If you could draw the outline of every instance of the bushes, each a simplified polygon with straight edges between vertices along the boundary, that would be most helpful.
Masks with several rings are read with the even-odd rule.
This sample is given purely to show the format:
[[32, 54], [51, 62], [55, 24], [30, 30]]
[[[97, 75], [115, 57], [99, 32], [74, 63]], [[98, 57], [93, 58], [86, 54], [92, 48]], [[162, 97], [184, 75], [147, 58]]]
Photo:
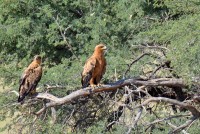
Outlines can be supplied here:
[[[0, 2], [0, 76], [3, 80], [4, 84], [13, 87], [9, 90], [18, 90], [18, 80], [24, 68], [28, 65], [35, 54], [39, 54], [43, 56], [43, 60], [44, 74], [38, 86], [42, 92], [45, 84], [53, 85], [58, 84], [67, 87], [61, 90], [54, 90], [49, 92], [59, 96], [65, 96], [67, 92], [81, 87], [80, 78], [80, 74], [86, 59], [91, 55], [95, 45], [101, 42], [106, 44], [109, 50], [106, 56], [108, 64], [106, 73], [102, 81], [105, 83], [109, 83], [124, 77], [125, 71], [130, 63], [136, 58], [144, 53], [151, 53], [132, 66], [126, 77], [143, 76], [148, 77], [149, 73], [153, 71], [167, 61], [170, 61], [171, 71], [164, 68], [160, 71], [156, 73], [156, 77], [178, 77], [182, 78], [191, 85], [194, 77], [199, 77], [200, 69], [200, 44], [200, 37], [199, 33], [200, 27], [200, 17], [199, 13], [200, 9], [199, 4], [197, 0], [184, 0], [180, 1], [162, 0], [152, 0], [140, 1], [136, 0], [112, 1], [82, 1], [62, 0], [52, 1], [26, 0], [17, 1], [10, 0]], [[16, 97], [12, 96], [9, 98], [2, 98], [1, 104], [15, 101]], [[57, 122], [57, 127], [60, 128], [60, 122]], [[93, 131], [93, 125], [89, 131]]]

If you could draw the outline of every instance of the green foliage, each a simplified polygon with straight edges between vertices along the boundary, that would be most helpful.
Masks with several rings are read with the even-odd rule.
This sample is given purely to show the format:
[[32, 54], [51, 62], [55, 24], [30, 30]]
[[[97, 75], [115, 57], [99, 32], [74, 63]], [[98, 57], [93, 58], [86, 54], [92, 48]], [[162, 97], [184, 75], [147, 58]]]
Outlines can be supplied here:
[[[40, 91], [44, 89], [44, 84], [53, 85], [58, 84], [67, 87], [61, 90], [52, 90], [51, 93], [60, 97], [65, 96], [69, 91], [81, 88], [80, 76], [83, 66], [87, 58], [91, 55], [96, 44], [101, 42], [106, 44], [109, 50], [106, 55], [108, 64], [106, 73], [102, 81], [104, 83], [110, 83], [123, 77], [132, 77], [141, 75], [148, 76], [145, 72], [151, 72], [166, 61], [171, 61], [172, 72], [164, 70], [156, 73], [156, 77], [179, 77], [184, 79], [187, 83], [192, 84], [192, 78], [199, 77], [200, 71], [200, 14], [200, 4], [198, 0], [145, 0], [141, 1], [137, 0], [117, 0], [109, 1], [103, 0], [99, 1], [79, 0], [75, 1], [71, 0], [60, 0], [52, 1], [46, 0], [42, 1], [38, 0], [0, 0], [0, 79], [4, 85], [12, 87], [1, 94], [0, 104], [4, 105], [16, 101], [16, 96], [12, 95], [6, 98], [5, 94], [12, 90], [18, 91], [18, 81], [24, 69], [31, 61], [34, 55], [39, 54], [43, 56], [43, 67], [44, 69], [43, 76], [38, 86]], [[52, 126], [48, 125], [41, 125], [45, 122], [38, 122], [41, 126], [44, 133], [61, 133], [61, 120]], [[124, 74], [130, 63], [144, 52], [149, 52], [153, 54], [146, 56], [132, 66], [126, 76]], [[99, 133], [104, 126], [102, 120], [93, 126], [89, 127], [87, 133]], [[20, 111], [21, 107], [6, 107], [5, 111], [3, 109], [0, 119], [4, 121], [7, 117], [3, 115], [7, 109], [13, 115], [14, 111]], [[152, 51], [147, 48], [141, 49], [138, 47], [146, 45], [153, 46], [155, 45], [166, 49]], [[118, 126], [113, 130], [117, 133], [124, 133], [128, 129], [122, 126]], [[67, 108], [59, 111], [62, 118]], [[162, 130], [156, 128], [154, 133], [158, 133]], [[162, 132], [168, 132], [166, 127]], [[47, 130], [50, 126], [53, 130]], [[160, 56], [161, 52], [165, 53]], [[191, 131], [195, 130], [191, 127]], [[34, 109], [37, 110], [39, 106]]]
[[146, 39], [141, 42], [152, 42], [152, 40], [159, 44], [163, 44], [167, 45], [168, 50], [167, 55], [167, 60], [168, 58], [171, 62], [172, 60], [172, 65], [174, 69], [174, 72], [179, 76], [190, 81], [191, 81], [191, 78], [197, 76], [195, 75], [200, 73], [199, 67], [200, 68], [199, 56], [200, 56], [199, 52], [200, 48], [199, 43], [200, 43], [199, 34], [200, 26], [199, 28], [200, 23], [199, 18], [200, 20], [200, 16], [197, 14], [198, 15], [186, 16], [185, 16], [176, 21], [173, 20], [165, 22], [158, 26], [153, 27], [152, 29], [147, 32], [141, 32], [138, 36], [138, 38], [142, 38]]
[[90, 134], [92, 133], [95, 134], [93, 133], [99, 134], [103, 133], [104, 128], [105, 130], [104, 122], [100, 121], [101, 122], [98, 122], [92, 126], [87, 129], [86, 134]]

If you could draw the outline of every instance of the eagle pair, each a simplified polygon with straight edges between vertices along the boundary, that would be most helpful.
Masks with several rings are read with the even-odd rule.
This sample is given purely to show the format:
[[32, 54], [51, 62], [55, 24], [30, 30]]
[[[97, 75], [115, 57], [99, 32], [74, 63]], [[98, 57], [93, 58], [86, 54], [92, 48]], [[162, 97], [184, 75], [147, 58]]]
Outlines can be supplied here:
[[[106, 60], [104, 56], [107, 49], [107, 48], [104, 44], [100, 44], [95, 47], [93, 55], [89, 58], [88, 59], [85, 64], [84, 67], [83, 71], [81, 75], [82, 77], [81, 81], [82, 85], [82, 88], [88, 87], [89, 85], [93, 88], [100, 85], [100, 81], [105, 73], [106, 69]], [[20, 80], [19, 93], [18, 102], [23, 102], [23, 101], [26, 95], [33, 94], [36, 92], [36, 87], [40, 80], [42, 76], [42, 69], [41, 65], [42, 59], [41, 61], [41, 56], [37, 55], [34, 58], [34, 59], [30, 65], [26, 68]]]

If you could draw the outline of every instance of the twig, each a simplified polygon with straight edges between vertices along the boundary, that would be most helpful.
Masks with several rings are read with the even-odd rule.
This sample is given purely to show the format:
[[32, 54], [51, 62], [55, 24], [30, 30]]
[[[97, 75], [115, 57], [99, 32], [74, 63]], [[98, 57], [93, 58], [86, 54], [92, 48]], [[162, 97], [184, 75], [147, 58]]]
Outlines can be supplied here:
[[148, 99], [143, 102], [142, 104], [135, 107], [134, 106], [134, 110], [136, 108], [141, 108], [141, 107], [146, 105], [151, 102], [163, 102], [170, 103], [176, 105], [177, 105], [186, 109], [190, 111], [192, 114], [193, 115], [192, 118], [182, 125], [178, 127], [171, 132], [169, 133], [175, 133], [180, 131], [190, 125], [192, 122], [200, 117], [200, 112], [193, 106], [189, 104], [182, 102], [176, 100], [163, 97], [152, 97]]
[[65, 117], [65, 118], [62, 124], [64, 125], [62, 126], [66, 126], [63, 124], [66, 124], [71, 118], [75, 112], [75, 106], [71, 113], [68, 117], [69, 118]]
[[159, 19], [158, 18], [148, 17], [150, 16], [146, 16], [143, 18], [155, 21], [159, 21]]
[[53, 125], [56, 121], [56, 111], [54, 107], [51, 107], [51, 113], [52, 119], [52, 123]]
[[179, 79], [166, 78], [154, 79], [148, 81], [140, 80], [136, 78], [134, 79], [125, 79], [118, 81], [115, 83], [107, 85], [103, 85], [102, 87], [94, 89], [93, 91], [91, 87], [88, 87], [84, 89], [82, 89], [75, 91], [68, 95], [62, 98], [59, 98], [51, 94], [47, 93], [39, 93], [35, 96], [36, 98], [52, 100], [50, 102], [46, 103], [46, 105], [40, 110], [35, 114], [41, 114], [46, 108], [58, 105], [61, 105], [67, 103], [71, 103], [73, 100], [82, 96], [87, 96], [91, 94], [91, 90], [92, 90], [92, 94], [105, 91], [112, 91], [125, 86], [134, 84], [135, 85], [155, 86], [178, 86], [183, 87], [185, 86], [183, 80]]
[[63, 30], [63, 29], [60, 25], [58, 21], [59, 20], [59, 16], [57, 14], [56, 18], [54, 17], [53, 17], [59, 29], [59, 30], [64, 42], [65, 42], [67, 46], [73, 55], [78, 59], [78, 58], [75, 54], [73, 50], [73, 48], [69, 42], [67, 40], [66, 35], [65, 35], [67, 30], [71, 28], [71, 26], [69, 26]]
[[138, 114], [136, 116], [133, 124], [133, 128], [135, 128], [142, 114], [143, 108], [139, 108]]
[[138, 61], [143, 57], [147, 55], [150, 55], [150, 53], [143, 53], [143, 54], [139, 56], [133, 61], [129, 64], [127, 69], [124, 74], [125, 77], [126, 75], [130, 70], [131, 66]]
[[155, 120], [152, 122], [145, 125], [149, 126], [145, 129], [145, 131], [151, 126], [157, 123], [164, 121], [171, 120], [171, 119], [185, 116], [190, 116], [188, 114], [186, 115], [177, 115], [164, 118], [156, 120]]
[[135, 118], [133, 123], [129, 129], [126, 133], [126, 134], [130, 134], [133, 127], [134, 128], [135, 128], [138, 122], [141, 117], [143, 109], [144, 108], [139, 108], [138, 112]]
[[[140, 78], [134, 78], [130, 79], [124, 79], [117, 81], [117, 82], [106, 85], [104, 85], [101, 87], [94, 89], [94, 90], [90, 87], [84, 88], [86, 89], [81, 89], [77, 90], [66, 96], [61, 98], [55, 96], [49, 93], [37, 93], [35, 96], [34, 100], [41, 99], [46, 99], [51, 101], [47, 103], [46, 103], [43, 108], [39, 110], [36, 114], [38, 115], [42, 113], [47, 108], [58, 105], [61, 105], [66, 103], [70, 103], [77, 98], [100, 92], [108, 92], [113, 91], [125, 86], [130, 86], [134, 85], [141, 86], [150, 86], [148, 87], [155, 86], [160, 86], [179, 87], [184, 87], [186, 86], [183, 81], [182, 79], [165, 78], [161, 78], [149, 80], [143, 80]], [[133, 90], [133, 92], [142, 92], [143, 91], [138, 89], [139, 91], [136, 90], [136, 91]], [[16, 91], [12, 91], [16, 94], [17, 96], [17, 92]], [[141, 87], [141, 89], [143, 88], [145, 87]], [[91, 94], [91, 89], [92, 91], [92, 93]], [[146, 93], [145, 91], [144, 93]]]
[[140, 105], [133, 107], [135, 108], [139, 108], [146, 105], [151, 102], [163, 102], [170, 103], [176, 105], [177, 105], [184, 108], [188, 110], [192, 113], [192, 115], [196, 117], [200, 117], [200, 112], [193, 106], [189, 104], [182, 102], [176, 100], [163, 97], [150, 97], [150, 98], [146, 100]]
[[19, 93], [17, 91], [13, 90], [9, 92], [12, 93], [16, 94], [16, 96], [19, 96]]
[[172, 131], [168, 134], [171, 134], [176, 133], [187, 127], [191, 124], [197, 119], [200, 117], [198, 116], [194, 116], [189, 120], [185, 122], [187, 123], [185, 123], [180, 126], [176, 128]]
[[[174, 129], [178, 128], [177, 127], [171, 123], [169, 122], [167, 122], [168, 125]], [[184, 130], [182, 130], [182, 133], [185, 134], [190, 134], [188, 133]]]
[[170, 62], [168, 61], [165, 62], [156, 68], [151, 74], [148, 78], [148, 79], [152, 78], [153, 75], [159, 70], [167, 64]]
[[106, 126], [106, 130], [105, 131], [111, 130], [110, 129], [113, 125], [117, 123], [117, 121], [113, 121], [111, 122], [107, 125]]
[[46, 84], [44, 85], [46, 86], [45, 89], [51, 90], [49, 89], [54, 89], [58, 88], [61, 89], [65, 89], [66, 87], [65, 86], [57, 85], [51, 85], [53, 86]]
[[[140, 45], [134, 45], [131, 47], [138, 48], [142, 48], [155, 49], [159, 49], [168, 50], [168, 51], [170, 50], [166, 47], [159, 46], [157, 45], [151, 46], [147, 43]], [[145, 46], [144, 47], [144, 45], [145, 45]]]

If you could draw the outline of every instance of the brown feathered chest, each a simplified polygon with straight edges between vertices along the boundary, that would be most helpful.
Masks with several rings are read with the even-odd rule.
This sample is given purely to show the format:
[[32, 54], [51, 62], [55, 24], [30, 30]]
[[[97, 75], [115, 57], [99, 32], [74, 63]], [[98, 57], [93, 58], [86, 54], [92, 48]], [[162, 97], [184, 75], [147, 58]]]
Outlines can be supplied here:
[[100, 52], [94, 52], [94, 53], [86, 62], [84, 66], [84, 68], [82, 74], [82, 78], [81, 80], [83, 89], [84, 88], [88, 86], [88, 85], [93, 86], [100, 84], [100, 81], [105, 73], [106, 69], [106, 59], [105, 59], [103, 51], [98, 51]]
[[20, 80], [19, 93], [18, 103], [19, 102], [23, 101], [23, 100], [25, 97], [26, 96], [30, 93], [32, 93], [36, 92], [36, 87], [42, 76], [42, 68], [40, 64], [39, 64], [35, 61], [33, 61], [27, 68], [24, 72]]
[[[97, 76], [101, 77], [102, 77], [102, 76], [105, 72], [106, 67], [105, 69], [106, 63], [106, 59], [103, 57], [96, 57], [96, 64], [92, 75], [94, 76], [92, 77], [99, 77]], [[100, 81], [99, 79], [98, 83]]]

